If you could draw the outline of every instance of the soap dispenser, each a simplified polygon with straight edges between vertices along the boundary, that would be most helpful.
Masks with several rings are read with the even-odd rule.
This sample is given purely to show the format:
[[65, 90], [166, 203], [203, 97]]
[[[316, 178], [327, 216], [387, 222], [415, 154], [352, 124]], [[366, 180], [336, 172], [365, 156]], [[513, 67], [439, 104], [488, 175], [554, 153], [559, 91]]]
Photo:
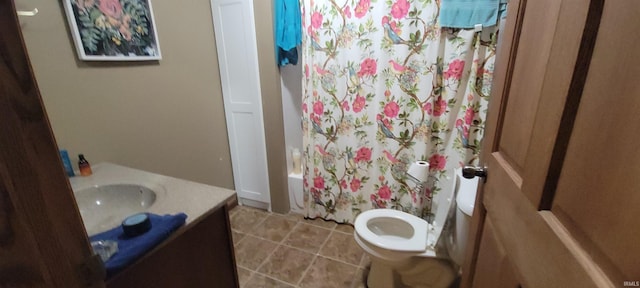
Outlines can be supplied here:
[[79, 160], [78, 164], [81, 176], [88, 176], [92, 174], [92, 172], [90, 164], [85, 158], [83, 154], [79, 154]]

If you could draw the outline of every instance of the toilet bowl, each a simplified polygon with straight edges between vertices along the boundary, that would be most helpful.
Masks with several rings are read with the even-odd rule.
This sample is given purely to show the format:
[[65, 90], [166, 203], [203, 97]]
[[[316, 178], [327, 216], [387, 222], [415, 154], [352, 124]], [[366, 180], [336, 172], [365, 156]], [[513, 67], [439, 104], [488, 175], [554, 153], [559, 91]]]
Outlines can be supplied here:
[[434, 198], [435, 218], [432, 224], [416, 216], [395, 209], [375, 209], [366, 211], [357, 216], [354, 223], [354, 239], [371, 258], [371, 267], [367, 282], [369, 288], [422, 287], [448, 287], [458, 274], [458, 268], [464, 260], [467, 235], [477, 187], [477, 179], [462, 179], [461, 169], [455, 169], [451, 190], [439, 192]]
[[398, 210], [388, 209], [375, 209], [364, 212], [356, 218], [354, 226], [357, 228], [359, 226], [363, 227], [354, 235], [356, 241], [366, 252], [382, 261], [397, 262], [424, 252], [427, 245], [427, 232], [429, 224], [421, 218]]

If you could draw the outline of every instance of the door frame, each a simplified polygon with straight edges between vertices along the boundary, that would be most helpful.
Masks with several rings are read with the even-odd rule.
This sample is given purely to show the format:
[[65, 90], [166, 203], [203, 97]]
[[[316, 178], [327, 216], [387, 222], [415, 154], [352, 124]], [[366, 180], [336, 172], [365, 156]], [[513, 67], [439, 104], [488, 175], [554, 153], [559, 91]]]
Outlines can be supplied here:
[[[520, 35], [520, 29], [527, 0], [511, 0], [509, 3], [509, 11], [504, 28], [500, 30], [500, 39], [496, 57], [493, 84], [492, 82], [491, 101], [488, 108], [486, 123], [498, 123], [498, 118], [504, 116], [499, 112], [504, 110], [506, 106], [506, 101], [502, 101], [504, 95], [509, 92], [507, 87], [510, 87], [511, 77], [514, 67], [514, 62], [518, 45], [517, 41]], [[483, 187], [484, 181], [480, 181], [476, 195], [474, 212], [472, 216], [470, 231], [465, 258], [462, 268], [461, 288], [468, 288], [472, 287], [473, 280], [481, 241], [486, 214], [487, 212], [482, 200], [484, 195]], [[489, 125], [485, 130], [485, 134], [483, 138], [483, 148], [480, 156], [479, 163], [485, 163], [486, 159], [489, 159], [491, 153], [498, 144], [496, 137], [499, 127]], [[500, 106], [490, 104], [492, 103], [500, 103]]]

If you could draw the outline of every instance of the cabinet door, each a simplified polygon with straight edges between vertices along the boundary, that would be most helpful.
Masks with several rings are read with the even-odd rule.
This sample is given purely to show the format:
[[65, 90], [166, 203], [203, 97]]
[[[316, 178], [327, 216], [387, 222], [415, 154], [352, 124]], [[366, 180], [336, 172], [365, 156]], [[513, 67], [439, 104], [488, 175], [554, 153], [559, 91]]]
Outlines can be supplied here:
[[[636, 31], [640, 23], [640, 1], [569, 0], [510, 1], [506, 40], [496, 67], [495, 89], [488, 117], [483, 159], [488, 170], [487, 180], [482, 189], [479, 206], [485, 222], [482, 238], [477, 258], [472, 257], [475, 279], [482, 283], [483, 264], [505, 258], [511, 263], [518, 282], [524, 287], [619, 287], [639, 280], [640, 231], [634, 222], [639, 216], [640, 196], [634, 176], [640, 173], [640, 155], [637, 151], [638, 136], [634, 132], [639, 130], [640, 84], [636, 79], [640, 69], [640, 60], [635, 51], [640, 43], [640, 34]], [[490, 251], [492, 246], [483, 242], [492, 237], [504, 246], [504, 254]]]
[[210, 211], [189, 225], [188, 229], [182, 228], [160, 245], [114, 276], [107, 283], [107, 288], [159, 288], [163, 287], [188, 288], [206, 288], [211, 287], [230, 288], [239, 286], [227, 207], [223, 206]]
[[61, 288], [88, 287], [104, 287], [101, 276], [93, 274], [91, 269], [83, 270], [83, 263], [92, 256], [86, 234], [68, 181], [63, 168], [25, 49], [13, 3], [9, 0], [0, 0], [0, 287], [57, 287]]

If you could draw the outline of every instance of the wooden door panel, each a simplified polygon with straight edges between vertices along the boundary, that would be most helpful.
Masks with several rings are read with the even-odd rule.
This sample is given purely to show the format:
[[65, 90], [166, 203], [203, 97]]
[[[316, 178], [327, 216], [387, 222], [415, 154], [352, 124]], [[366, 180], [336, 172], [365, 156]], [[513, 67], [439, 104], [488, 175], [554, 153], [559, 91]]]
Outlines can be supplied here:
[[524, 287], [556, 287], [560, 288], [569, 287], [596, 287], [588, 271], [576, 256], [575, 247], [567, 247], [564, 240], [559, 237], [537, 210], [520, 191], [518, 184], [520, 176], [510, 169], [507, 161], [501, 158], [499, 154], [494, 154], [496, 156], [488, 161], [489, 167], [501, 167], [501, 169], [491, 169], [490, 180], [484, 186], [484, 204], [487, 210], [487, 220], [494, 223], [496, 236], [503, 244], [509, 258], [522, 276], [521, 282]]
[[496, 237], [493, 226], [489, 218], [484, 224], [483, 232], [480, 245], [480, 251], [478, 257], [477, 268], [477, 277], [474, 278], [473, 285], [474, 288], [515, 288], [519, 287], [518, 277], [502, 245]]
[[[593, 57], [566, 156], [551, 210], [598, 264], [614, 278], [613, 282], [622, 285], [623, 281], [640, 280], [640, 245], [640, 231], [636, 222], [640, 215], [640, 197], [638, 179], [640, 172], [640, 156], [638, 152], [640, 124], [640, 84], [638, 80], [640, 73], [640, 57], [636, 54], [640, 43], [640, 33], [637, 29], [640, 25], [640, 1], [606, 1]], [[637, 27], [632, 29], [621, 29], [625, 27]]]
[[526, 164], [526, 158], [540, 95], [550, 53], [555, 28], [562, 1], [548, 0], [537, 0], [528, 2], [521, 32], [523, 36], [519, 40], [519, 49], [515, 61], [512, 79], [513, 83], [510, 89], [510, 96], [507, 102], [506, 111], [502, 125], [503, 132], [499, 142], [500, 150], [518, 172], [522, 172]]
[[561, 121], [583, 37], [583, 31], [587, 21], [590, 0], [565, 0], [561, 1], [527, 1], [520, 30], [520, 37], [514, 41], [515, 47], [511, 49], [515, 55], [510, 82], [501, 84], [511, 84], [505, 90], [501, 100], [507, 103], [503, 111], [495, 110], [491, 112], [503, 114], [498, 123], [499, 127], [498, 145], [491, 152], [500, 152], [503, 159], [509, 162], [514, 172], [524, 176], [521, 190], [535, 207], [540, 206], [549, 168], [557, 163], [552, 163], [552, 155], [556, 142], [558, 131], [562, 131]]
[[[498, 127], [489, 129], [488, 135], [495, 136], [491, 142], [486, 143], [483, 160], [490, 171], [483, 189], [482, 203], [486, 210], [485, 223], [491, 223], [495, 232], [495, 242], [502, 243], [505, 256], [516, 269], [523, 287], [612, 287], [610, 280], [584, 249], [551, 211], [540, 210], [550, 208], [549, 201], [561, 170], [564, 153], [575, 115], [572, 105], [577, 105], [589, 66], [589, 61], [602, 9], [600, 0], [566, 0], [562, 1], [523, 1], [527, 7], [517, 10], [523, 17], [521, 24], [507, 23], [515, 26], [509, 61], [499, 62], [508, 70], [513, 67], [510, 77], [500, 78], [493, 84], [499, 87], [499, 103], [492, 102], [487, 123]], [[475, 274], [476, 279], [481, 271], [482, 254], [479, 254]], [[484, 254], [491, 246], [485, 246], [479, 249]]]
[[572, 117], [571, 108], [579, 98], [584, 79], [580, 77], [585, 75], [589, 64], [589, 42], [597, 33], [593, 27], [597, 27], [599, 19], [599, 4], [602, 0], [564, 0], [562, 4], [554, 36], [552, 49], [548, 60], [535, 121], [531, 137], [531, 144], [527, 152], [527, 163], [523, 176], [526, 175], [522, 189], [522, 193], [528, 197], [532, 204], [541, 209], [548, 209], [549, 191], [555, 188], [556, 178], [562, 166], [562, 153], [557, 152], [566, 148], [566, 141], [570, 130]]
[[[15, 190], [10, 186], [11, 181], [5, 165], [0, 162], [0, 276], [0, 287], [21, 287], [18, 285], [24, 285], [30, 287], [44, 287], [46, 283], [50, 283], [51, 279], [44, 262], [40, 259], [40, 255], [37, 250], [33, 249], [37, 244], [33, 235], [30, 231], [28, 227], [19, 221], [25, 215], [21, 215], [20, 211], [16, 211], [15, 205], [10, 197], [10, 190]], [[2, 67], [0, 67], [0, 75], [2, 75]]]
[[87, 236], [59, 155], [25, 49], [13, 2], [9, 0], [0, 0], [0, 275], [0, 287], [105, 287], [100, 279], [90, 278], [97, 275], [81, 275], [83, 265], [92, 255]]

